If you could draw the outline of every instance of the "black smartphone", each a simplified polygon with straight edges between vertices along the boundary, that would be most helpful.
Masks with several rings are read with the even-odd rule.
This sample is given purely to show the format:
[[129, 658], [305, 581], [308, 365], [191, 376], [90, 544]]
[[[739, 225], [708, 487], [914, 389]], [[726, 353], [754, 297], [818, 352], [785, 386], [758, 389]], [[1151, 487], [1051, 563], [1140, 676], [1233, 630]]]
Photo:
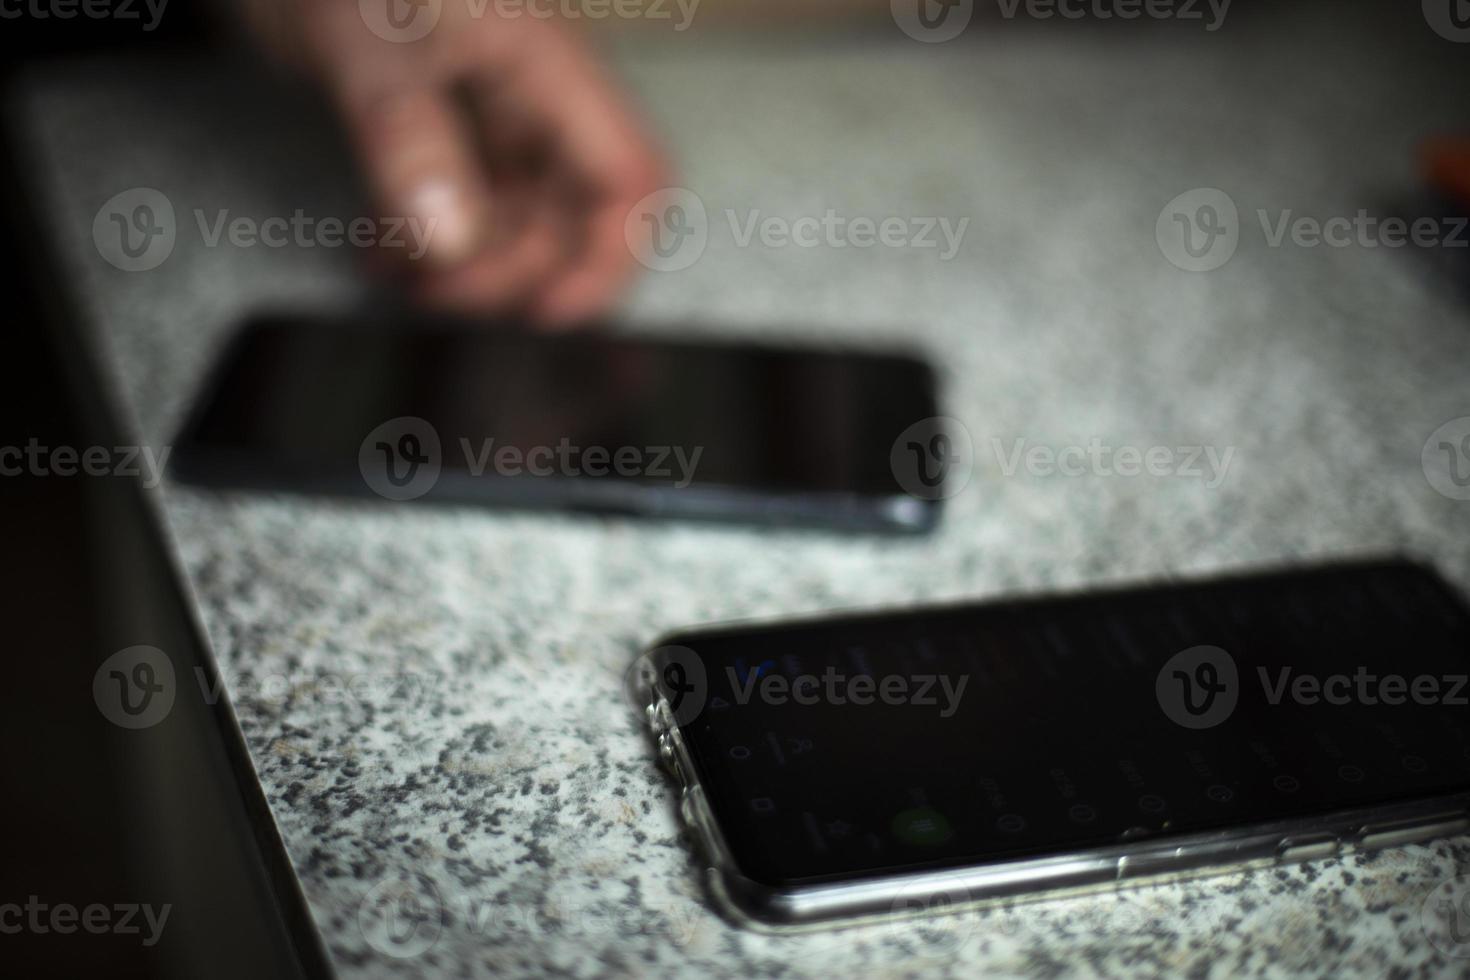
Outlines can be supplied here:
[[1405, 560], [1385, 560], [1090, 593], [685, 632], [663, 639], [634, 665], [629, 684], [657, 736], [661, 755], [682, 787], [681, 810], [702, 846], [720, 907], [744, 921], [776, 927], [1027, 897], [1050, 890], [1108, 887], [1176, 875], [1316, 858], [1466, 831], [1470, 794], [1470, 615], [1460, 594], [1431, 569]]
[[352, 318], [264, 317], [245, 327], [210, 380], [175, 448], [174, 473], [196, 483], [590, 511], [832, 526], [852, 529], [922, 531], [933, 525], [943, 492], [935, 492], [950, 442], [935, 442], [940, 458], [926, 458], [936, 409], [932, 371], [914, 357], [630, 337], [606, 330], [551, 335], [514, 324], [404, 316], [389, 323]]

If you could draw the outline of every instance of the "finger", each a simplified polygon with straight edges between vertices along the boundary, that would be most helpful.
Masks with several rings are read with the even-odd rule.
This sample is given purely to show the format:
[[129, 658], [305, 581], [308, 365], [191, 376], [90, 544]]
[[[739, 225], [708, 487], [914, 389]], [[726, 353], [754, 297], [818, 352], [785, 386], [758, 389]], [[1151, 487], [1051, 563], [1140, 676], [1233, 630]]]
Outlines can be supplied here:
[[343, 113], [360, 153], [372, 191], [387, 216], [418, 220], [426, 235], [426, 245], [421, 260], [436, 268], [449, 268], [472, 257], [481, 246], [491, 219], [491, 194], [485, 175], [480, 171], [462, 121], [447, 93], [433, 86], [386, 92], [374, 86], [347, 89], [342, 93]]
[[552, 326], [568, 326], [598, 315], [610, 306], [636, 271], [635, 259], [625, 240], [624, 229], [629, 202], [599, 205], [585, 217], [580, 248], [574, 260], [565, 264], [535, 299], [531, 307], [535, 315]]
[[435, 305], [463, 309], [510, 307], [527, 303], [555, 274], [565, 263], [566, 251], [562, 231], [542, 216], [522, 223], [513, 238], [496, 248], [483, 249], [468, 260], [451, 269], [440, 270], [420, 283], [420, 294], [425, 301]]
[[421, 297], [434, 304], [461, 308], [525, 306], [569, 258], [571, 238], [555, 191], [559, 177], [549, 160], [547, 129], [532, 114], [504, 99], [483, 68], [459, 78], [450, 93], [467, 129], [467, 140], [481, 173], [495, 190], [495, 218], [475, 255], [451, 270], [438, 270], [422, 284]]
[[507, 98], [504, 87], [482, 73], [465, 80], [457, 89], [462, 110], [473, 126], [481, 167], [491, 175], [492, 184], [497, 186], [500, 180], [539, 182], [556, 174], [553, 132], [527, 108]]
[[536, 57], [523, 60], [507, 82], [506, 98], [534, 113], [555, 139], [562, 164], [572, 167], [589, 189], [606, 194], [626, 193], [642, 188], [639, 196], [654, 189], [663, 170], [661, 159], [630, 108], [619, 99], [617, 86], [600, 68], [584, 45], [564, 31], [557, 31], [547, 41]]
[[578, 211], [581, 226], [579, 247], [565, 269], [556, 276], [536, 302], [536, 310], [548, 319], [564, 322], [596, 314], [609, 305], [635, 270], [636, 261], [624, 238], [623, 228], [627, 214], [637, 201], [660, 186], [664, 167], [629, 109], [618, 100], [613, 85], [579, 43], [559, 31], [534, 58], [519, 63], [517, 71], [504, 79], [504, 98], [533, 112], [555, 139], [557, 165], [570, 171], [579, 192], [561, 203]]

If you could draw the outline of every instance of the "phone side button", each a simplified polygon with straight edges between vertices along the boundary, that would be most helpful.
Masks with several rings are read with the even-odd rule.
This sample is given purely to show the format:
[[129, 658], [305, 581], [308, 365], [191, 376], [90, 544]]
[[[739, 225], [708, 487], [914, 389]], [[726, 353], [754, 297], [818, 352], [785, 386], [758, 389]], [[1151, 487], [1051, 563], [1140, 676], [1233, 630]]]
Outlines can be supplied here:
[[661, 735], [673, 728], [673, 719], [668, 707], [667, 701], [655, 695], [655, 700], [648, 704], [645, 710], [645, 717], [650, 730], [656, 735]]
[[1304, 838], [1289, 838], [1283, 841], [1280, 848], [1280, 858], [1282, 863], [1298, 863], [1331, 857], [1338, 853], [1341, 845], [1337, 838], [1329, 836]]
[[681, 794], [678, 806], [679, 814], [686, 827], [696, 832], [700, 829], [695, 807], [690, 795], [687, 791]]
[[671, 733], [665, 732], [658, 737], [658, 751], [660, 760], [664, 768], [669, 774], [682, 782], [682, 772], [679, 766], [676, 752]]
[[1359, 846], [1364, 850], [1398, 846], [1463, 833], [1470, 825], [1470, 819], [1459, 818], [1427, 824], [1397, 827], [1379, 830], [1371, 826], [1364, 829], [1364, 833]]

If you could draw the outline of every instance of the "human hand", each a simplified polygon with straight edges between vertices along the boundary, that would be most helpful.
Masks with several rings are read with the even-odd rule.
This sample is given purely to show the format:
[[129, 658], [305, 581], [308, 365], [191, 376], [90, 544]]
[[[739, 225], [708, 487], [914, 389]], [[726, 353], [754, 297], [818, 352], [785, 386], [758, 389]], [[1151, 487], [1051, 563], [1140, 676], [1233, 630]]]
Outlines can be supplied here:
[[[624, 237], [624, 221], [634, 204], [663, 184], [661, 162], [635, 116], [570, 24], [537, 18], [497, 16], [495, 5], [446, 2], [436, 5], [437, 19], [427, 34], [417, 40], [393, 39], [393, 31], [367, 23], [367, 7], [354, 0], [257, 0], [255, 14], [268, 36], [321, 80], [344, 116], [378, 205], [386, 216], [417, 218], [429, 232], [425, 252], [409, 272], [421, 296], [432, 303], [470, 309], [523, 308], [549, 323], [568, 323], [596, 314], [610, 304], [637, 266]], [[415, 16], [427, 16], [426, 0], [374, 0]]]

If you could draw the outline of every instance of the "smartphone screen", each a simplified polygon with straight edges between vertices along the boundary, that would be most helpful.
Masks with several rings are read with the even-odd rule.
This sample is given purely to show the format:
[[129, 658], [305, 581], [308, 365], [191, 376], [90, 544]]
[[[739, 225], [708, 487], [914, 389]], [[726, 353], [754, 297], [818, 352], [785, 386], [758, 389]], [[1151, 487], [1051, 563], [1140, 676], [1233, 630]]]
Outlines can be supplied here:
[[699, 633], [671, 638], [658, 654], [670, 666], [660, 683], [683, 717], [679, 726], [719, 829], [743, 875], [763, 885], [786, 886], [988, 863], [1470, 790], [1470, 617], [1458, 595], [1431, 570], [1392, 561], [1163, 587]]
[[176, 453], [179, 475], [194, 481], [510, 504], [914, 528], [932, 521], [932, 503], [904, 494], [889, 460], [895, 440], [907, 427], [936, 414], [931, 372], [913, 358], [629, 338], [601, 331], [554, 335], [498, 324], [421, 320], [393, 325], [278, 317], [254, 322], [244, 331], [210, 384]]

